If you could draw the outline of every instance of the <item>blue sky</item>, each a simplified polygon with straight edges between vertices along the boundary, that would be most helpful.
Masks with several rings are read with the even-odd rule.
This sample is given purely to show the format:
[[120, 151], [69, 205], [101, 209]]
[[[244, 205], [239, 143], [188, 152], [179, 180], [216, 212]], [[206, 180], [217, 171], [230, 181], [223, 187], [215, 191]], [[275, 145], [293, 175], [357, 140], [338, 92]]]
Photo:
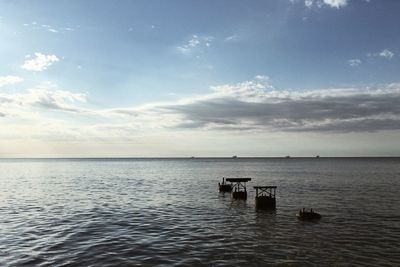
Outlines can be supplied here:
[[[400, 132], [397, 103], [399, 95], [400, 45], [399, 19], [400, 2], [395, 0], [277, 0], [266, 1], [0, 1], [0, 126], [2, 142], [1, 156], [221, 156], [235, 154], [246, 156], [315, 155], [399, 155], [400, 147], [392, 144]], [[25, 146], [33, 148], [26, 152]]]

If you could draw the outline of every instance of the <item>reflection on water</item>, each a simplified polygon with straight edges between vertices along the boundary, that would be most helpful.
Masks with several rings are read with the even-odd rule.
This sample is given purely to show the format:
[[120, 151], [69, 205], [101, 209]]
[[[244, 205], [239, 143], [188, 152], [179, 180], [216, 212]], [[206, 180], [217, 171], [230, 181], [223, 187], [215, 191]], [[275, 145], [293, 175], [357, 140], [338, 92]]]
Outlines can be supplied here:
[[[262, 265], [271, 264], [295, 266], [305, 264], [326, 265], [369, 266], [400, 265], [400, 197], [400, 159], [260, 159], [190, 159], [184, 160], [0, 160], [0, 266], [125, 266], [129, 265], [202, 266]], [[248, 201], [232, 201], [228, 193], [218, 193], [217, 183], [224, 176], [242, 176], [254, 178], [248, 185]], [[255, 212], [253, 185], [278, 185], [276, 212], [263, 211]], [[313, 207], [324, 216], [319, 222], [301, 222], [296, 219], [295, 214], [301, 207]]]

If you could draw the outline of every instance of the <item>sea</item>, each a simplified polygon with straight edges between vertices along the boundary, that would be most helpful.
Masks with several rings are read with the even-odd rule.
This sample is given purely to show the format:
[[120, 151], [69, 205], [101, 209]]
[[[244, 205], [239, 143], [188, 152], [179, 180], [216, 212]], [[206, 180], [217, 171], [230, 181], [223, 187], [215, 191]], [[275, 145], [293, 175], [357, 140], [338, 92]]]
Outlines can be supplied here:
[[[240, 158], [184, 158], [152, 159], [148, 158], [90, 159], [0, 159], [0, 266], [400, 266], [400, 158]], [[232, 200], [230, 193], [218, 193], [218, 184], [225, 177], [252, 177], [247, 184], [248, 200]], [[255, 208], [255, 191], [252, 186], [277, 186], [276, 211], [260, 211]], [[312, 208], [323, 216], [320, 221], [299, 221], [295, 214], [302, 208]]]

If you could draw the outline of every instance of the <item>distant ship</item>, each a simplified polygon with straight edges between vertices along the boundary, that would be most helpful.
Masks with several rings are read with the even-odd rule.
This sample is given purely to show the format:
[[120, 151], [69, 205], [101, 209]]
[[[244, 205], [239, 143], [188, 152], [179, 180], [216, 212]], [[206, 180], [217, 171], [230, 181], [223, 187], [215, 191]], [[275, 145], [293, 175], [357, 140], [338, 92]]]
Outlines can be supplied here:
[[231, 157], [235, 159], [237, 158], [237, 155], [235, 155], [233, 156]]
[[284, 157], [287, 158], [288, 158], [288, 159], [292, 157], [288, 155], [289, 156]]

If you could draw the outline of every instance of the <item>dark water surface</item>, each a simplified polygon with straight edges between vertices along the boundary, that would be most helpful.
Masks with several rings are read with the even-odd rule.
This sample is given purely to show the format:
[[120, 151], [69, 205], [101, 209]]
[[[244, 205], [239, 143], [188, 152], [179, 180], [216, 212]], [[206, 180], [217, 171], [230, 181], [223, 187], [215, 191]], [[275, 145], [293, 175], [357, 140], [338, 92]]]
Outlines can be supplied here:
[[[321, 159], [196, 159], [56, 160], [0, 160], [0, 266], [263, 266], [270, 265], [293, 266], [400, 266], [400, 159]], [[224, 176], [242, 176], [254, 178], [249, 184], [249, 198], [245, 201], [232, 201], [229, 194], [218, 194], [217, 183]], [[277, 185], [277, 212], [255, 212], [253, 185]], [[303, 207], [312, 207], [324, 216], [319, 223], [299, 222], [295, 216], [297, 210]]]

